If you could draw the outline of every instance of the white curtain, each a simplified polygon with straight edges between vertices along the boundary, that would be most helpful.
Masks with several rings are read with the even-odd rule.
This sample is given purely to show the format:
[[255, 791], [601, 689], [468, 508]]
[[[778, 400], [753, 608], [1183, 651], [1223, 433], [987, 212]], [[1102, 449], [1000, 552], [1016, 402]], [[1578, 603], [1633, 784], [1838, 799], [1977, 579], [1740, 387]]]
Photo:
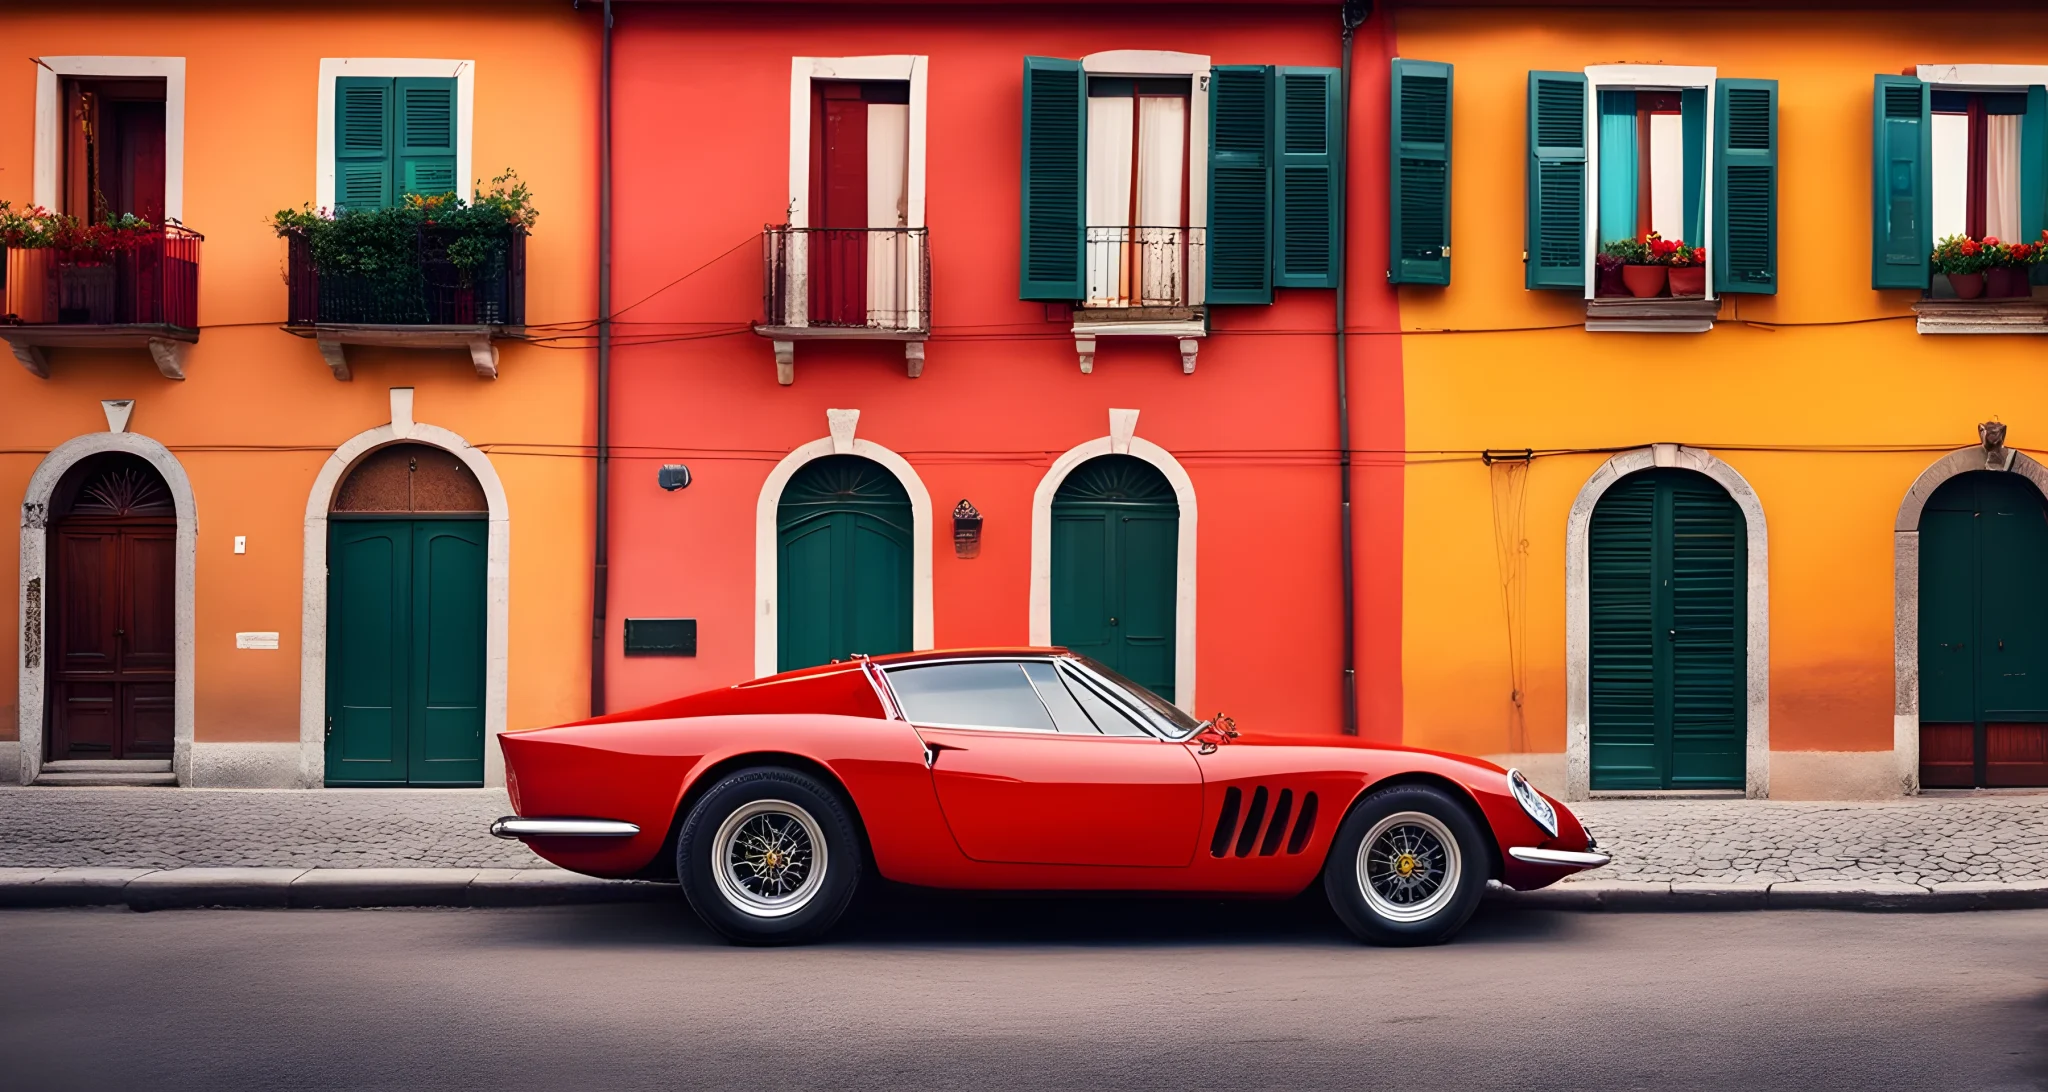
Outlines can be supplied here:
[[1119, 306], [1129, 302], [1123, 260], [1129, 234], [1134, 128], [1134, 99], [1123, 97], [1089, 97], [1088, 102], [1088, 134], [1086, 248], [1087, 304], [1091, 306]]
[[1994, 115], [1986, 116], [1986, 235], [2008, 242], [2035, 242], [2021, 238], [2020, 205], [2021, 174], [2020, 157], [2022, 116], [2018, 115]]
[[[1683, 240], [1685, 231], [1683, 117], [1676, 113], [1657, 113], [1650, 116], [1650, 153], [1651, 229], [1667, 240]], [[1698, 245], [1699, 240], [1689, 238], [1686, 242]]]
[[1938, 113], [1931, 115], [1932, 169], [1932, 235], [1934, 240], [1967, 233], [1969, 193], [1969, 117], [1963, 114]]
[[1141, 305], [1171, 305], [1179, 302], [1183, 252], [1183, 217], [1187, 100], [1178, 96], [1145, 96], [1138, 98], [1138, 227], [1145, 229], [1135, 241], [1139, 249], [1138, 267], [1142, 273], [1137, 302]]
[[[868, 104], [867, 113], [867, 226], [872, 229], [899, 229], [907, 226], [907, 195], [909, 106], [905, 104]], [[915, 310], [918, 269], [914, 246], [907, 233], [900, 231], [871, 231], [868, 236], [866, 273], [868, 326], [886, 328], [914, 328], [921, 324]]]

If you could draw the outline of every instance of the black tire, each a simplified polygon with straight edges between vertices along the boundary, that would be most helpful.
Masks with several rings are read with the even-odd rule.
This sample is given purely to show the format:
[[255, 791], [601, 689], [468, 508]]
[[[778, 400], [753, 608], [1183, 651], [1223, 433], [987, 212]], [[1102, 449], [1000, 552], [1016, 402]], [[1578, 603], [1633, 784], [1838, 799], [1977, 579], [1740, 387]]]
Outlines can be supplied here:
[[816, 940], [838, 921], [859, 887], [865, 854], [851, 808], [835, 790], [809, 774], [783, 767], [756, 767], [726, 775], [699, 798], [685, 820], [677, 840], [677, 876], [688, 902], [705, 923], [728, 939], [745, 944], [791, 944]]
[[[1324, 886], [1333, 909], [1357, 937], [1373, 944], [1400, 946], [1436, 944], [1448, 940], [1464, 926], [1481, 902], [1492, 865], [1492, 846], [1467, 808], [1442, 789], [1427, 785], [1397, 785], [1374, 792], [1359, 803], [1341, 824], [1324, 867]], [[1375, 883], [1369, 883], [1360, 853], [1369, 835], [1381, 848], [1370, 868]]]

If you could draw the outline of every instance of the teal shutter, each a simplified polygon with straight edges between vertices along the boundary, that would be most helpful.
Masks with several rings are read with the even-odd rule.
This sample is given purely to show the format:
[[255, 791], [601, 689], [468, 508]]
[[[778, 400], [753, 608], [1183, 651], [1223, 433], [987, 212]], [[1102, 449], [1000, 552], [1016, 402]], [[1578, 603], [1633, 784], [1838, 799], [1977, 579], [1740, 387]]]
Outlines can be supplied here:
[[1528, 149], [1525, 234], [1526, 287], [1584, 291], [1585, 284], [1586, 241], [1587, 81], [1583, 73], [1530, 71], [1528, 95]]
[[1746, 525], [1742, 513], [1725, 490], [1700, 474], [1683, 474], [1668, 479], [1669, 503], [1668, 532], [1669, 618], [1665, 643], [1669, 645], [1669, 789], [1741, 788], [1745, 780], [1747, 707], [1746, 664]]
[[1681, 238], [1688, 243], [1700, 245], [1703, 235], [1703, 219], [1708, 181], [1705, 176], [1705, 165], [1707, 142], [1706, 120], [1708, 91], [1704, 88], [1681, 89], [1682, 154], [1684, 218]]
[[1931, 137], [1929, 85], [1914, 77], [1878, 75], [1874, 79], [1872, 288], [1928, 288], [1930, 281], [1930, 256], [1933, 245], [1931, 199]]
[[1274, 233], [1278, 244], [1273, 283], [1281, 287], [1336, 288], [1342, 143], [1339, 120], [1339, 70], [1331, 68], [1283, 67], [1277, 69], [1278, 107]]
[[398, 195], [434, 196], [459, 191], [461, 180], [457, 178], [457, 143], [456, 80], [452, 78], [400, 78], [395, 81], [396, 113], [399, 134], [395, 180]]
[[[2041, 241], [2043, 231], [2048, 229], [2048, 86], [2036, 85], [2027, 88], [2027, 109], [2022, 122], [2021, 203], [2022, 241], [2032, 243]], [[2038, 284], [2048, 283], [2048, 262], [2032, 266], [2032, 282]]]
[[1450, 187], [1453, 69], [1451, 64], [1396, 58], [1391, 62], [1390, 241], [1389, 282], [1400, 284], [1449, 285], [1451, 272]]
[[393, 202], [393, 80], [385, 78], [340, 77], [336, 79], [335, 166], [335, 208], [372, 209], [386, 207]]
[[1601, 789], [1661, 789], [1665, 764], [1657, 721], [1657, 643], [1654, 639], [1654, 576], [1656, 492], [1653, 480], [1637, 474], [1612, 485], [1598, 501], [1588, 532], [1589, 622], [1589, 701], [1592, 786]]
[[1207, 239], [1207, 303], [1264, 304], [1272, 302], [1276, 262], [1273, 241], [1273, 69], [1258, 65], [1228, 65], [1212, 67]]
[[1086, 124], [1085, 78], [1080, 61], [1028, 56], [1024, 60], [1021, 214], [1020, 299], [1071, 302], [1083, 298], [1083, 261]]
[[1777, 286], [1777, 84], [1776, 80], [1720, 79], [1716, 81], [1714, 238], [1708, 255], [1713, 264], [1713, 286], [1717, 294], [1736, 293], [1775, 294]]

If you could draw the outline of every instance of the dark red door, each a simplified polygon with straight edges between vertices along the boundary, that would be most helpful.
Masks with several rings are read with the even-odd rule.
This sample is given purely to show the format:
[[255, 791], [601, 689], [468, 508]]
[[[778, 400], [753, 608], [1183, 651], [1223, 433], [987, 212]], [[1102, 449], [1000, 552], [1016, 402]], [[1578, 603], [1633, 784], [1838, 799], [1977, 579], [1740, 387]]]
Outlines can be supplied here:
[[71, 514], [59, 520], [51, 532], [52, 604], [50, 635], [52, 679], [50, 759], [169, 759], [173, 749], [175, 524], [161, 480], [145, 467], [116, 465], [89, 479]]
[[865, 326], [868, 225], [867, 190], [867, 108], [861, 83], [823, 81], [814, 84], [813, 110], [812, 219], [810, 238], [809, 320], [813, 325]]

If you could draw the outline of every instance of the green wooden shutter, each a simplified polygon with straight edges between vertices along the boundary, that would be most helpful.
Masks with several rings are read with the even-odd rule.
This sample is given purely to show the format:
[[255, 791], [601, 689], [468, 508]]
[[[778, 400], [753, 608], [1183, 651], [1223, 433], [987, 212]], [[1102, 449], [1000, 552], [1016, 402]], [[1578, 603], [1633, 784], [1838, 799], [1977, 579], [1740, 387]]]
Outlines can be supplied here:
[[393, 80], [388, 78], [340, 77], [336, 79], [335, 166], [335, 208], [375, 209], [387, 206], [393, 202]]
[[1878, 75], [1874, 78], [1872, 288], [1928, 288], [1930, 281], [1930, 254], [1933, 247], [1931, 197], [1931, 137], [1929, 85], [1914, 77]]
[[1598, 500], [1588, 532], [1589, 688], [1591, 785], [1599, 789], [1662, 789], [1665, 762], [1657, 712], [1657, 643], [1654, 638], [1656, 488], [1653, 479], [1639, 473], [1614, 484]]
[[1040, 57], [1024, 58], [1021, 211], [1020, 299], [1071, 302], [1083, 298], [1083, 254], [1085, 191], [1086, 111], [1085, 79], [1080, 61]]
[[1664, 478], [1659, 489], [1668, 489], [1668, 533], [1668, 577], [1668, 733], [1669, 775], [1666, 787], [1676, 789], [1740, 788], [1744, 785], [1747, 717], [1746, 656], [1746, 533], [1744, 517], [1724, 488], [1701, 475], [1680, 472]]
[[1272, 303], [1275, 273], [1273, 178], [1273, 69], [1263, 65], [1229, 65], [1212, 67], [1207, 237], [1206, 241], [1207, 303], [1262, 304]]
[[1391, 64], [1390, 242], [1389, 282], [1400, 284], [1448, 285], [1450, 281], [1450, 177], [1453, 65], [1397, 58]]
[[[2021, 208], [2022, 242], [2040, 242], [2044, 230], [2048, 230], [2048, 86], [2034, 85], [2027, 88], [2027, 109], [2022, 122]], [[2032, 266], [2032, 282], [2038, 284], [2048, 283], [2048, 262]]]
[[1526, 287], [1583, 291], [1585, 287], [1586, 238], [1587, 82], [1583, 73], [1530, 71], [1528, 93], [1528, 159], [1526, 190], [1525, 249]]
[[1338, 239], [1343, 134], [1340, 130], [1340, 72], [1335, 68], [1285, 67], [1277, 68], [1278, 100], [1275, 215], [1276, 257], [1274, 282], [1281, 287], [1336, 288], [1340, 247]]
[[452, 78], [400, 78], [395, 81], [397, 126], [399, 135], [395, 181], [398, 193], [432, 196], [459, 191], [461, 180], [457, 178], [457, 142], [456, 80]]
[[1722, 79], [1716, 80], [1715, 135], [1714, 236], [1709, 256], [1713, 263], [1713, 286], [1717, 294], [1734, 293], [1775, 294], [1777, 285], [1776, 216], [1777, 194], [1777, 84], [1776, 80]]

